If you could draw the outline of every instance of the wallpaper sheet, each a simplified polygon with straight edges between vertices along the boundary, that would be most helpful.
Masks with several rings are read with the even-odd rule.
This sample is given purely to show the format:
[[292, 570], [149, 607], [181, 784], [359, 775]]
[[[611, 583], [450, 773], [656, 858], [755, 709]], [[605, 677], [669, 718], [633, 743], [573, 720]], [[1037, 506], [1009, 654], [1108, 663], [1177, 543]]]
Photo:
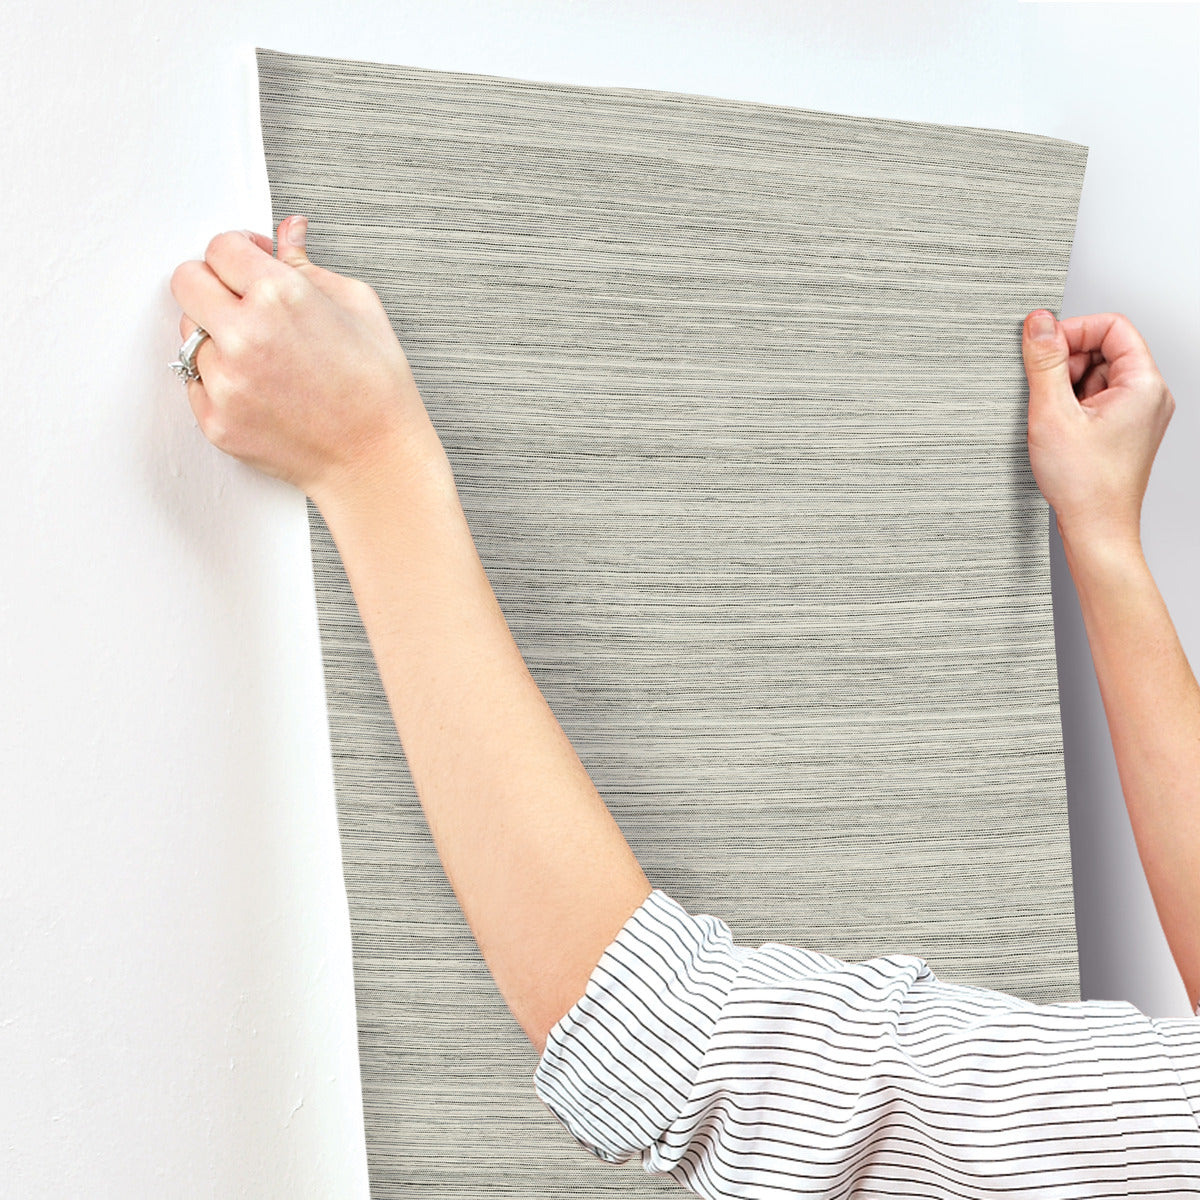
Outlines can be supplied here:
[[[740, 943], [785, 942], [853, 961], [895, 951], [921, 954], [942, 979], [1006, 991], [1037, 1003], [1080, 999], [1051, 601], [1048, 510], [1029, 469], [1020, 325], [1032, 307], [1060, 308], [1088, 149], [1030, 133], [854, 116], [658, 90], [584, 86], [257, 50], [262, 128], [274, 219], [307, 213], [312, 261], [371, 283], [382, 299], [448, 455], [479, 554], [528, 666], [653, 883], [689, 909], [726, 919]], [[581, 1198], [679, 1192], [673, 1181], [601, 1164], [580, 1150], [532, 1091], [537, 1055], [498, 994], [438, 861], [342, 565], [318, 510], [308, 505], [352, 945], [372, 1196]]]

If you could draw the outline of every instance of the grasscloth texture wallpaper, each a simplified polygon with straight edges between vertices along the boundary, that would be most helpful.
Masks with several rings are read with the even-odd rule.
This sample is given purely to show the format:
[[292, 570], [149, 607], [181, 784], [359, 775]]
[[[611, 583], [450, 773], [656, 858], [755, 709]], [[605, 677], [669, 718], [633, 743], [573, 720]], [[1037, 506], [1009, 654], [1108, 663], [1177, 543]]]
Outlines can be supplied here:
[[[450, 460], [481, 558], [528, 666], [652, 881], [689, 909], [726, 919], [741, 943], [784, 942], [854, 961], [894, 950], [922, 955], [944, 980], [1003, 990], [1037, 1003], [1080, 999], [1049, 574], [1049, 511], [1029, 470], [1020, 323], [1034, 306], [1060, 311], [1087, 147], [1027, 133], [861, 117], [647, 89], [590, 87], [258, 50], [261, 121], [274, 218], [306, 212], [312, 261], [371, 283], [384, 302]], [[679, 1192], [672, 1181], [598, 1163], [582, 1152], [532, 1092], [536, 1054], [500, 998], [440, 867], [343, 568], [318, 510], [309, 514], [354, 964], [372, 1196], [578, 1198]]]

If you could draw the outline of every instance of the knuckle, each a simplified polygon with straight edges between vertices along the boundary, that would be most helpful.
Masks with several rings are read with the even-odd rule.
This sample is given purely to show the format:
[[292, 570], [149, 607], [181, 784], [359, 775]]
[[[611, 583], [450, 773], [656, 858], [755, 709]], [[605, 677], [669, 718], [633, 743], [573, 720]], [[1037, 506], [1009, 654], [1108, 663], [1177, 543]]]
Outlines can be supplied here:
[[227, 243], [229, 239], [240, 235], [228, 231], [224, 231], [213, 236], [208, 243], [205, 253], [206, 260], [210, 258], [213, 252]]
[[223, 331], [221, 337], [221, 353], [223, 358], [230, 362], [235, 362], [244, 357], [249, 345], [249, 340], [244, 326], [230, 327]]
[[253, 279], [248, 285], [244, 294], [244, 300], [255, 306], [267, 306], [273, 303], [276, 297], [276, 287], [273, 278], [263, 276]]
[[1031, 367], [1037, 370], [1044, 370], [1054, 367], [1064, 360], [1064, 356], [1057, 344], [1052, 342], [1048, 344], [1041, 341], [1036, 341], [1029, 344], [1027, 349], [1028, 361]]
[[298, 272], [293, 272], [279, 278], [277, 284], [277, 293], [281, 302], [289, 306], [298, 304], [307, 293], [307, 284]]
[[170, 278], [170, 291], [179, 300], [179, 290], [181, 286], [186, 286], [189, 278], [193, 273], [198, 264], [193, 260], [188, 260], [177, 265]]
[[252, 281], [246, 293], [246, 298], [251, 299], [256, 306], [269, 307], [280, 307], [293, 305], [299, 297], [301, 281], [291, 276], [265, 275]]

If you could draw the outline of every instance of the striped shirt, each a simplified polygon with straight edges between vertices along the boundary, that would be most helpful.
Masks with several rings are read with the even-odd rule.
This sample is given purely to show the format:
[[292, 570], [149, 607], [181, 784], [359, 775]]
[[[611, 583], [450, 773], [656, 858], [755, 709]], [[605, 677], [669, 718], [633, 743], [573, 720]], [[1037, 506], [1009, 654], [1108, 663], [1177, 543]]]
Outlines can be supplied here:
[[1075, 1001], [1037, 1005], [1006, 993], [941, 981], [922, 958], [894, 953], [855, 963], [771, 942], [756, 949], [734, 944], [728, 924], [710, 915], [694, 915], [656, 888], [619, 931], [590, 976], [583, 996], [552, 1028], [533, 1077], [537, 1095], [580, 1145], [607, 1164], [639, 1159], [646, 1173], [666, 1175], [701, 1197], [946, 1197], [997, 1200], [1200, 1196], [1200, 1019], [1150, 1019], [1129, 1002]]

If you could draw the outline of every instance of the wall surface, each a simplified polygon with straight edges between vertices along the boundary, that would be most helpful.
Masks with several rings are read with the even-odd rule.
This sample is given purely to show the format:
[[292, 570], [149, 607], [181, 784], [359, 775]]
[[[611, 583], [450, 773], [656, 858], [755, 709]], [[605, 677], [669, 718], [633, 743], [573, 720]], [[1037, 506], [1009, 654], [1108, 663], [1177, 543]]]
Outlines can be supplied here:
[[[0, 44], [5, 174], [0, 203], [6, 245], [0, 350], [3, 528], [0, 860], [0, 1188], [7, 1197], [318, 1197], [367, 1195], [347, 909], [342, 886], [304, 496], [219, 453], [202, 436], [168, 363], [181, 342], [169, 275], [224, 228], [270, 229], [269, 199], [257, 121], [253, 47], [575, 83], [661, 88], [850, 113], [1022, 130], [1080, 141], [1092, 147], [1063, 314], [1123, 310], [1143, 332], [1178, 401], [1142, 510], [1145, 552], [1190, 658], [1200, 666], [1198, 262], [1200, 10], [1196, 4], [830, 3], [548, 3], [220, 2], [201, 9], [119, 0], [104, 6], [8, 4]], [[1186, 997], [1153, 908], [1130, 829], [1073, 586], [1050, 520], [1063, 718], [1084, 998], [1129, 999], [1150, 1016], [1187, 1016]]]

